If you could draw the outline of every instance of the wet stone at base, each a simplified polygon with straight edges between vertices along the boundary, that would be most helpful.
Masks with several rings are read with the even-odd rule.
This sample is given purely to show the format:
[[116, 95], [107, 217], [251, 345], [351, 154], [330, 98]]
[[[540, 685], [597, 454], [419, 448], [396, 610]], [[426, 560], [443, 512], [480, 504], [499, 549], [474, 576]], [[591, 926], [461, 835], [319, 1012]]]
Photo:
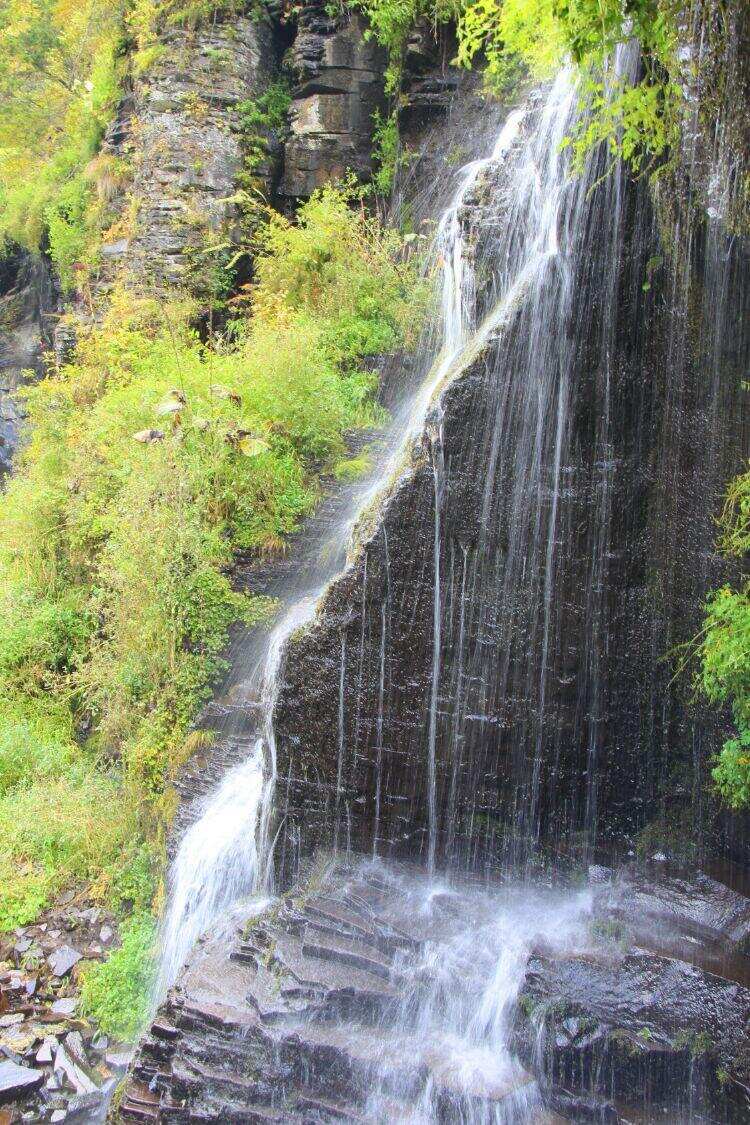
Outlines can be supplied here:
[[[491, 890], [432, 881], [411, 868], [368, 861], [338, 862], [317, 857], [300, 885], [259, 913], [206, 940], [165, 1001], [135, 1059], [120, 1104], [118, 1121], [191, 1123], [264, 1121], [317, 1122], [464, 1121], [543, 1125], [565, 1121], [626, 1123], [653, 1105], [654, 1120], [688, 1121], [691, 1102], [698, 1122], [729, 1123], [742, 1120], [748, 1065], [745, 1048], [750, 990], [736, 978], [750, 968], [717, 914], [713, 933], [706, 932], [694, 960], [723, 943], [726, 977], [647, 946], [678, 938], [683, 921], [670, 916], [677, 887], [668, 878], [651, 885], [652, 927], [625, 931], [616, 914], [619, 901], [638, 892], [636, 876], [610, 876], [585, 890], [500, 884]], [[704, 883], [704, 915], [712, 903]], [[702, 892], [698, 882], [692, 888], [696, 903]]]

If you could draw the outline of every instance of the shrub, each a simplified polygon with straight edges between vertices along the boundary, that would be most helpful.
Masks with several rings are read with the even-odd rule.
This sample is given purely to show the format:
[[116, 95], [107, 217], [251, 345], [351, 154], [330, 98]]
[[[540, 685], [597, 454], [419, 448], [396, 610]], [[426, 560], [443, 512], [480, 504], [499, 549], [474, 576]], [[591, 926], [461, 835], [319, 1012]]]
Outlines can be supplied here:
[[94, 1019], [105, 1033], [127, 1042], [134, 1041], [147, 1021], [150, 1009], [150, 994], [155, 968], [155, 921], [149, 913], [141, 913], [133, 916], [122, 928], [122, 943], [103, 964], [93, 964], [85, 971], [82, 990], [82, 1010]]
[[[750, 807], [750, 580], [746, 580], [734, 588], [727, 585], [712, 593], [707, 600], [702, 642], [700, 647], [701, 665], [699, 683], [707, 699], [714, 704], [730, 704], [737, 733], [725, 742], [713, 772], [713, 779], [722, 798], [734, 809]], [[720, 547], [727, 556], [745, 560], [750, 550], [750, 470], [736, 478], [730, 487], [721, 522]]]
[[90, 264], [96, 255], [98, 214], [94, 193], [84, 172], [113, 113], [118, 98], [120, 17], [118, 7], [96, 0], [73, 4], [66, 0], [51, 6], [46, 0], [9, 0], [0, 13], [0, 244], [9, 238], [35, 251], [46, 238], [64, 288], [73, 288], [76, 265]]
[[80, 759], [63, 774], [26, 782], [0, 797], [0, 931], [11, 929], [33, 919], [57, 892], [79, 880], [93, 880], [104, 869], [118, 866], [125, 843], [138, 830], [133, 804], [124, 797], [116, 777], [100, 771]]
[[[588, 109], [572, 139], [579, 166], [593, 146], [605, 141], [614, 157], [624, 157], [636, 170], [655, 166], [676, 143], [681, 96], [671, 74], [677, 72], [675, 19], [672, 5], [661, 0], [637, 0], [623, 5], [620, 0], [468, 0], [460, 16], [458, 62], [469, 67], [481, 56], [485, 57], [487, 77], [492, 88], [504, 92], [527, 73], [537, 78], [546, 77], [570, 58], [583, 77], [582, 90]], [[643, 75], [634, 85], [614, 75], [610, 59], [618, 45], [630, 39], [638, 40], [643, 55]]]
[[37, 779], [55, 776], [65, 770], [75, 758], [77, 749], [73, 741], [70, 714], [63, 704], [46, 704], [40, 701], [22, 700], [10, 696], [0, 699], [0, 798], [19, 785]]

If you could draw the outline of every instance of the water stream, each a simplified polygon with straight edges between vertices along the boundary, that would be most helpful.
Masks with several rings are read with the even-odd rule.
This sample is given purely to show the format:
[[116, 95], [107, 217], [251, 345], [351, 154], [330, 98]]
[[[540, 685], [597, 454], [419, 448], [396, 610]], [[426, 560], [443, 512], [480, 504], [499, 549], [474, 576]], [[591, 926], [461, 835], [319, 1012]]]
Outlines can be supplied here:
[[[269, 829], [276, 782], [276, 757], [272, 716], [276, 693], [276, 675], [285, 640], [313, 617], [319, 599], [331, 579], [343, 569], [351, 533], [364, 513], [371, 509], [399, 467], [405, 449], [422, 428], [440, 389], [498, 325], [521, 291], [541, 255], [536, 243], [478, 332], [471, 335], [475, 314], [474, 279], [465, 247], [460, 212], [465, 199], [485, 169], [500, 162], [516, 140], [524, 114], [520, 109], [509, 114], [489, 157], [471, 162], [460, 172], [458, 189], [438, 225], [432, 257], [442, 274], [439, 349], [414, 397], [400, 408], [391, 426], [372, 475], [355, 491], [337, 526], [327, 532], [302, 575], [297, 575], [295, 595], [267, 639], [265, 653], [251, 642], [252, 658], [234, 653], [232, 677], [240, 692], [220, 734], [242, 740], [249, 753], [203, 801], [199, 814], [183, 837], [169, 874], [169, 903], [162, 931], [159, 995], [170, 985], [198, 938], [225, 917], [230, 909], [249, 895], [267, 893], [273, 888]], [[553, 90], [553, 105], [567, 105], [572, 93], [565, 76]], [[343, 763], [343, 713], [340, 717], [339, 763]], [[339, 839], [341, 811], [337, 804], [335, 833]], [[551, 237], [546, 230], [540, 234], [540, 245], [546, 245]], [[257, 704], [245, 710], [236, 706], [238, 700]], [[345, 642], [342, 637], [342, 676], [346, 658]]]

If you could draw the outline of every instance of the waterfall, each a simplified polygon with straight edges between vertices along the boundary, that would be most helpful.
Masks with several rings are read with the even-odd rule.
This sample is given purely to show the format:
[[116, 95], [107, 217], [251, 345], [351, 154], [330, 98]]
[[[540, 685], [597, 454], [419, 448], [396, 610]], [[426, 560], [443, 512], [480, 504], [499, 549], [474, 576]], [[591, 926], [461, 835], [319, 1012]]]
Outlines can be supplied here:
[[[220, 1120], [247, 1112], [299, 1120], [535, 1125], [554, 1120], [651, 1119], [676, 1107], [701, 1120], [730, 1095], [698, 1043], [722, 1044], [725, 1026], [743, 1050], [741, 1011], [750, 970], [728, 928], [747, 916], [747, 900], [702, 872], [695, 881], [668, 869], [633, 872], [622, 850], [646, 845], [657, 782], [685, 729], [698, 789], [706, 759], [700, 728], [662, 687], [664, 653], [714, 580], [713, 527], [694, 535], [684, 555], [676, 547], [700, 503], [706, 524], [739, 444], [721, 453], [722, 418], [729, 380], [747, 369], [747, 337], [734, 341], [725, 299], [737, 276], [725, 239], [688, 240], [702, 254], [700, 343], [686, 325], [695, 289], [695, 263], [673, 260], [649, 297], [662, 236], [649, 191], [600, 146], [578, 168], [564, 139], [587, 123], [571, 75], [565, 71], [506, 118], [488, 155], [464, 165], [434, 230], [435, 317], [414, 359], [418, 381], [373, 452], [374, 470], [333, 504], [333, 515], [309, 536], [301, 567], [279, 567], [281, 612], [272, 627], [236, 636], [227, 682], [210, 710], [218, 745], [204, 763], [214, 778], [182, 836], [170, 870], [160, 993], [189, 962], [145, 1047], [136, 1074], [167, 1107]], [[617, 77], [634, 77], [638, 55], [628, 47], [615, 52]], [[706, 448], [694, 448], [709, 413]]]
[[[393, 972], [399, 983], [398, 1001], [378, 1027], [383, 1065], [374, 1068], [367, 1087], [366, 1119], [377, 1123], [404, 1119], [394, 1107], [410, 1106], [408, 1121], [416, 1125], [452, 1120], [467, 1125], [523, 1125], [546, 1120], [540, 1087], [511, 1050], [513, 1014], [531, 949], [542, 942], [548, 950], [562, 953], [580, 948], [591, 906], [590, 891], [564, 895], [517, 887], [488, 895], [421, 880], [376, 868], [376, 874], [394, 889], [430, 934], [437, 904], [453, 905], [451, 930], [427, 944], [418, 956], [407, 950], [397, 957]], [[424, 1075], [416, 1091], [411, 1074], [405, 1083], [387, 1060], [395, 1039], [419, 1054], [411, 1061]]]
[[[213, 928], [242, 900], [272, 891], [271, 823], [276, 779], [276, 757], [273, 715], [281, 653], [290, 634], [311, 620], [324, 590], [342, 567], [342, 552], [363, 512], [372, 508], [399, 470], [405, 448], [423, 429], [430, 411], [438, 409], [440, 393], [512, 314], [529, 285], [556, 255], [558, 211], [564, 187], [559, 151], [574, 95], [569, 75], [563, 72], [550, 91], [541, 114], [532, 151], [510, 175], [514, 214], [525, 236], [512, 231], [504, 268], [490, 307], [477, 327], [477, 282], [461, 213], [466, 200], [487, 170], [499, 167], [518, 144], [526, 110], [510, 112], [489, 155], [462, 168], [456, 190], [437, 227], [433, 257], [442, 275], [440, 346], [417, 392], [396, 415], [371, 478], [358, 488], [334, 529], [326, 534], [304, 576], [287, 592], [287, 609], [267, 639], [265, 652], [258, 652], [257, 642], [247, 642], [251, 654], [235, 649], [232, 682], [234, 704], [222, 730], [248, 749], [245, 758], [206, 795], [193, 822], [182, 838], [168, 878], [168, 906], [162, 932], [163, 953], [159, 987], [162, 992], [171, 983], [200, 935]], [[429, 866], [434, 870], [438, 815], [435, 760], [441, 668], [440, 554], [441, 550], [442, 455], [439, 438], [432, 446], [435, 477], [434, 540], [435, 598], [432, 695], [427, 747], [431, 779], [429, 793]], [[339, 775], [345, 770], [344, 695], [345, 639], [342, 634], [337, 756]], [[341, 814], [341, 775], [336, 794], [336, 838]], [[357, 729], [351, 753], [355, 762], [360, 749]], [[364, 659], [364, 611], [359, 660]], [[364, 610], [367, 579], [362, 590]]]
[[169, 902], [161, 933], [161, 957], [157, 994], [161, 995], [173, 981], [198, 939], [250, 895], [268, 893], [272, 885], [270, 828], [276, 780], [276, 750], [272, 719], [276, 678], [284, 642], [290, 634], [312, 616], [315, 602], [310, 598], [294, 603], [271, 634], [261, 678], [264, 719], [259, 732], [253, 737], [249, 756], [226, 775], [217, 788], [204, 801], [198, 817], [185, 834], [169, 873]]

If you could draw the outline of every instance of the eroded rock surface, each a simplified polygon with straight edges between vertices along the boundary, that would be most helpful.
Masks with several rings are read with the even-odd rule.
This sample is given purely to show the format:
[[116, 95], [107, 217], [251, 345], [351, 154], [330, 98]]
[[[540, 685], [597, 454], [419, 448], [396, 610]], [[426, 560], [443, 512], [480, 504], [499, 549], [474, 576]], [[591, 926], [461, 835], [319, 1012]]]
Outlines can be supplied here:
[[[143, 286], [180, 286], [199, 293], [211, 292], [211, 273], [221, 267], [224, 260], [209, 248], [236, 241], [237, 206], [232, 197], [244, 155], [236, 109], [241, 102], [258, 96], [266, 89], [277, 67], [272, 31], [265, 20], [241, 16], [225, 22], [213, 21], [193, 32], [174, 29], [161, 35], [162, 54], [155, 60], [146, 80], [136, 86], [131, 129], [136, 169], [131, 192], [138, 204], [131, 234], [103, 249], [106, 256], [121, 259], [132, 279]], [[274, 170], [271, 162], [257, 173], [266, 180], [266, 195], [270, 195]]]
[[[597, 873], [589, 891], [503, 886], [485, 889], [437, 884], [409, 868], [362, 861], [337, 862], [319, 857], [300, 886], [249, 918], [207, 937], [165, 1002], [136, 1057], [120, 1106], [118, 1120], [131, 1122], [366, 1121], [407, 1120], [415, 1105], [429, 1105], [440, 1121], [458, 1121], [466, 1112], [510, 1113], [500, 1120], [597, 1122], [686, 1121], [691, 1108], [703, 1122], [740, 1122], [747, 1109], [749, 990], [737, 977], [744, 971], [725, 914], [715, 908], [715, 890], [700, 880], [690, 892], [726, 953], [723, 974], [654, 949], [646, 936], [675, 937], [675, 882], [687, 891], [689, 881], [666, 878], [652, 884], [649, 913], [634, 909], [625, 928], [615, 906], [628, 885], [635, 894], [640, 878]], [[492, 1039], [498, 1026], [506, 1026], [512, 1050]], [[743, 907], [742, 896], [723, 887], [722, 896]]]
[[[489, 1114], [523, 1095], [535, 1080], [518, 1064], [499, 1080], [487, 1082], [478, 1073], [475, 1085], [463, 1088], [446, 1048], [400, 1017], [406, 997], [429, 989], [436, 969], [427, 968], [429, 942], [450, 942], [463, 902], [449, 894], [433, 896], [425, 883], [413, 885], [407, 872], [322, 863], [315, 869], [306, 884], [245, 925], [238, 935], [226, 941], [208, 939], [169, 996], [138, 1053], [119, 1111], [121, 1121], [207, 1122], [265, 1120], [315, 1122], [405, 1120], [427, 1086], [448, 1121], [469, 1102], [484, 1105]], [[485, 922], [486, 902], [475, 904], [476, 918]], [[540, 1102], [536, 1122], [552, 1121]]]
[[366, 23], [358, 13], [330, 17], [322, 3], [306, 3], [300, 11], [297, 34], [292, 48], [291, 65], [296, 81], [291, 112], [291, 136], [285, 146], [283, 175], [279, 190], [281, 195], [293, 198], [305, 198], [323, 184], [352, 172], [364, 180], [368, 179], [372, 170], [373, 113], [385, 110], [384, 81], [386, 54], [373, 38], [365, 37]]

